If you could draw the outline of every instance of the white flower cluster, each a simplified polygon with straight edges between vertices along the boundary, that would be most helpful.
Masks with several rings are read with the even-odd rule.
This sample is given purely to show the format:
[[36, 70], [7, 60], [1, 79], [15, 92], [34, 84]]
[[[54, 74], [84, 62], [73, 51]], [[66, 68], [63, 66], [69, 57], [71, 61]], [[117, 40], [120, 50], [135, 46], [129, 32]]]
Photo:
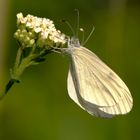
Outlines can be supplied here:
[[66, 42], [66, 38], [64, 34], [63, 34], [58, 30], [56, 30], [55, 25], [54, 25], [52, 20], [49, 19], [36, 17], [37, 16], [28, 15], [25, 17], [24, 18], [22, 13], [18, 13], [17, 16], [17, 24], [18, 28], [14, 36], [21, 44], [22, 45], [26, 47], [32, 47], [34, 45], [38, 45], [39, 47], [48, 46], [60, 46], [65, 44]]

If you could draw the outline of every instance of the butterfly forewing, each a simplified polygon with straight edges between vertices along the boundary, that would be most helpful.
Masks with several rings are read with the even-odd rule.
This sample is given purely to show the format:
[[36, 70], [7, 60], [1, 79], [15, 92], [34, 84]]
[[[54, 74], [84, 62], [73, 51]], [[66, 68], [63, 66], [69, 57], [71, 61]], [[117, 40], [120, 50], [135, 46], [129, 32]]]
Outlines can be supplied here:
[[86, 110], [91, 114], [98, 116], [107, 117], [111, 117], [107, 114], [113, 115], [118, 114], [124, 114], [130, 111], [133, 103], [131, 95], [129, 90], [123, 81], [103, 62], [92, 52], [89, 50], [81, 46], [82, 47], [72, 47], [70, 53], [69, 50], [71, 61], [71, 64], [68, 76], [68, 92], [71, 98], [80, 106]]

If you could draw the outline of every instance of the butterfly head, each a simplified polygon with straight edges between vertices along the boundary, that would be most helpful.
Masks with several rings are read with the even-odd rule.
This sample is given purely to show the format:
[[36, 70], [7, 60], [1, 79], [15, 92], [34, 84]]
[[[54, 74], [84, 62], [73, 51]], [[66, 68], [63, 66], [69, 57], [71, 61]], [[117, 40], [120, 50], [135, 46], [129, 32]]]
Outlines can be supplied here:
[[72, 38], [68, 38], [68, 46], [69, 48], [74, 47], [80, 47], [80, 44], [79, 39], [75, 37], [70, 37]]

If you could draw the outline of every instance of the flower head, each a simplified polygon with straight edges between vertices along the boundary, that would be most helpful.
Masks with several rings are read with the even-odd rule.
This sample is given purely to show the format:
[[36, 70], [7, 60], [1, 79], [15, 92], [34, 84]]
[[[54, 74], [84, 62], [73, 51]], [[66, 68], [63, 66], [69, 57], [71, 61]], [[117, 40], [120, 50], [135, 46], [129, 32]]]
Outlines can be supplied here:
[[44, 18], [42, 18], [31, 15], [28, 14], [25, 18], [22, 13], [18, 13], [17, 16], [17, 26], [18, 28], [14, 35], [16, 39], [20, 42], [22, 46], [27, 47], [31, 47], [35, 45], [40, 46], [38, 47], [49, 46], [60, 46], [65, 44], [66, 43], [66, 39], [65, 35], [55, 28], [55, 26], [52, 20]]

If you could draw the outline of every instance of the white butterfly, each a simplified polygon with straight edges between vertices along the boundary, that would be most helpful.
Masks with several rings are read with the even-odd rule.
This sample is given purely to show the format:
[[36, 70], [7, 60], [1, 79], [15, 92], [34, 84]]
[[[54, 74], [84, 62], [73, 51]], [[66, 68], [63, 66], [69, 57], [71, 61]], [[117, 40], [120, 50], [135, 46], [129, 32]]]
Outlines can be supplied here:
[[129, 112], [132, 108], [133, 104], [133, 100], [131, 94], [129, 90], [125, 84], [119, 77], [116, 73], [111, 70], [105, 63], [92, 52], [86, 48], [80, 45], [79, 41], [77, 38], [73, 37], [72, 38], [68, 40], [68, 48], [64, 48], [60, 50], [64, 53], [68, 55], [70, 59], [70, 65], [67, 82], [68, 93], [72, 100], [74, 100], [81, 108], [85, 110], [92, 115], [100, 117], [104, 117], [109, 118], [113, 117], [114, 115], [125, 114]]

